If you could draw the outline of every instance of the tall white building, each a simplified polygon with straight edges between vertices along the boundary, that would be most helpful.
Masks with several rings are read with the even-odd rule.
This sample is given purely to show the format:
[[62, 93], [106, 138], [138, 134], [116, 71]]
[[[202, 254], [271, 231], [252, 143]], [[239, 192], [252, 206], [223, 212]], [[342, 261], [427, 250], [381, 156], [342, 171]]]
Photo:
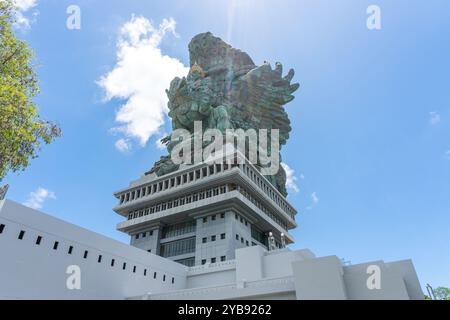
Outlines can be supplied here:
[[265, 249], [269, 249], [269, 233], [272, 233], [274, 247], [279, 249], [294, 242], [293, 236], [289, 234], [289, 230], [297, 226], [295, 220], [296, 211], [281, 193], [264, 178], [254, 166], [243, 157], [235, 157], [224, 163], [204, 163], [184, 167], [173, 173], [158, 177], [154, 174], [146, 174], [140, 179], [131, 183], [129, 187], [115, 193], [120, 203], [113, 209], [128, 220], [116, 226], [118, 230], [125, 232], [131, 236], [131, 245], [190, 267], [231, 260], [235, 259], [235, 250], [251, 246], [260, 246]]

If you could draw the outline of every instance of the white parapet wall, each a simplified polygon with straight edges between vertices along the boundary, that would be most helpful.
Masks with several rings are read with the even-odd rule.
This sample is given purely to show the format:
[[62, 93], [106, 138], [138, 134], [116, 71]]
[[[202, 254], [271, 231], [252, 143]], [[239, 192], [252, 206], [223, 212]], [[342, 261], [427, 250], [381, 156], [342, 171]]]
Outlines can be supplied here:
[[387, 299], [404, 300], [423, 299], [423, 294], [415, 270], [410, 260], [387, 263], [379, 261], [349, 266], [344, 266], [337, 256], [315, 257], [311, 251], [306, 249], [295, 251], [284, 249], [269, 252], [258, 246], [236, 250], [236, 260], [190, 268], [188, 273], [187, 288], [173, 292], [159, 293], [143, 297], [134, 297], [138, 299], [170, 300], [175, 299], [197, 300], [210, 299], [266, 299], [331, 300], [368, 300]]
[[[0, 299], [124, 299], [131, 296], [175, 290], [185, 288], [187, 268], [182, 265], [68, 223], [11, 201], [0, 201]], [[73, 289], [76, 279], [78, 266], [80, 271], [80, 289]]]
[[[408, 260], [386, 263], [382, 260], [345, 267], [336, 256], [317, 257], [308, 249], [294, 251], [283, 249], [269, 252], [257, 245], [236, 250], [236, 259], [227, 261], [190, 268], [68, 223], [11, 201], [0, 201], [0, 299], [150, 299], [154, 300], [173, 299], [297, 299], [301, 300], [318, 299], [424, 299], [421, 287], [412, 262]], [[79, 269], [79, 289], [75, 286], [77, 273]]]

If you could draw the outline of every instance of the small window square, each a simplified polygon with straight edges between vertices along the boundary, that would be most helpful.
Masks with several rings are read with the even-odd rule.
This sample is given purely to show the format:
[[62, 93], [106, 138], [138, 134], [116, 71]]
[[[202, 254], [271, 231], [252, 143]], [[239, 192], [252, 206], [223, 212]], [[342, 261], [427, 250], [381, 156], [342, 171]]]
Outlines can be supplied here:
[[21, 230], [18, 237], [19, 240], [22, 240], [25, 234], [25, 231]]

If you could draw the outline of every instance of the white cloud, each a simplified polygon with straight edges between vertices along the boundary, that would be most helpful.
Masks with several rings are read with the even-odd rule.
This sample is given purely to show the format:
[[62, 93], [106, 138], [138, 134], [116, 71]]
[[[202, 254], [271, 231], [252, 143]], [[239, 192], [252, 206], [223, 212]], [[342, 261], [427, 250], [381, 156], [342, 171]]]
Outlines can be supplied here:
[[22, 11], [27, 11], [32, 8], [36, 6], [37, 4], [37, 0], [15, 0], [15, 3], [18, 8]]
[[158, 134], [164, 122], [165, 116], [168, 112], [167, 103], [168, 99], [165, 92], [173, 78], [177, 76], [185, 76], [189, 70], [177, 59], [163, 54], [159, 47], [165, 35], [169, 33], [175, 34], [176, 21], [172, 19], [165, 19], [156, 29], [149, 20], [143, 17], [133, 17], [121, 27], [119, 38], [117, 42], [117, 61], [113, 70], [101, 77], [97, 84], [106, 92], [106, 100], [109, 101], [116, 98], [126, 100], [116, 114], [116, 121], [119, 125], [112, 130], [121, 133], [129, 142], [136, 141], [143, 147], [152, 136]]
[[129, 141], [130, 140], [124, 139], [123, 138], [118, 140], [117, 140], [115, 144], [116, 149], [121, 152], [126, 152], [130, 151], [132, 146], [131, 145]]
[[316, 206], [319, 202], [319, 199], [316, 192], [313, 192], [310, 197], [311, 199], [311, 203], [312, 201], [311, 205], [306, 208], [308, 210], [312, 210], [312, 208]]
[[38, 0], [15, 0], [14, 2], [17, 8], [17, 10], [15, 14], [16, 18], [15, 26], [19, 28], [26, 29], [30, 28], [31, 23], [33, 23], [39, 13], [36, 9], [35, 9], [31, 15], [32, 17], [31, 21], [30, 18], [27, 14], [31, 9], [37, 6], [38, 2]]
[[[300, 191], [299, 188], [297, 184], [297, 180], [298, 180], [293, 169], [290, 168], [287, 164], [283, 163], [281, 163], [281, 165], [284, 169], [286, 173], [286, 187], [291, 190], [297, 193], [298, 192]], [[302, 173], [301, 178], [302, 180], [304, 177]]]
[[34, 209], [40, 209], [43, 207], [43, 203], [48, 199], [56, 199], [54, 192], [48, 190], [40, 187], [35, 191], [30, 193], [28, 198], [24, 205]]
[[436, 125], [440, 123], [441, 119], [441, 117], [439, 113], [435, 112], [430, 112], [429, 114], [430, 118], [429, 119], [429, 123], [432, 125]]
[[319, 200], [319, 199], [316, 192], [314, 192], [311, 194], [311, 198], [313, 205], [314, 205], [318, 204]]

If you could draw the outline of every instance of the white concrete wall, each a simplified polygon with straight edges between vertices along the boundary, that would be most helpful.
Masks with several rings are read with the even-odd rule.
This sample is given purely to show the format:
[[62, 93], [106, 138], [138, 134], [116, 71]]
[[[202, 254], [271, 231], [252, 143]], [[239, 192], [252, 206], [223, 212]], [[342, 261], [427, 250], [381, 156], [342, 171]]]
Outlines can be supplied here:
[[[0, 236], [0, 299], [121, 299], [150, 292], [164, 292], [184, 288], [186, 284], [186, 268], [179, 264], [81, 228], [10, 201], [0, 201], [0, 224], [6, 225]], [[81, 270], [81, 290], [68, 290], [65, 282], [69, 276], [66, 272], [69, 265], [78, 265]], [[21, 230], [26, 231], [23, 240], [17, 239]], [[37, 236], [42, 236], [41, 245], [36, 245]], [[73, 245], [73, 254], [68, 254], [68, 247]], [[53, 249], [55, 241], [59, 242], [57, 250]], [[102, 262], [98, 263], [98, 255], [102, 255]], [[88, 255], [86, 259], [82, 257], [87, 249]], [[115, 259], [115, 265], [111, 267], [111, 259]], [[153, 278], [154, 272], [158, 273], [156, 279]], [[147, 276], [144, 276], [144, 269], [147, 269]], [[126, 270], [121, 269], [126, 262]], [[162, 281], [165, 274], [167, 281]], [[174, 284], [170, 281], [174, 276]], [[136, 272], [132, 273], [135, 265]]]

